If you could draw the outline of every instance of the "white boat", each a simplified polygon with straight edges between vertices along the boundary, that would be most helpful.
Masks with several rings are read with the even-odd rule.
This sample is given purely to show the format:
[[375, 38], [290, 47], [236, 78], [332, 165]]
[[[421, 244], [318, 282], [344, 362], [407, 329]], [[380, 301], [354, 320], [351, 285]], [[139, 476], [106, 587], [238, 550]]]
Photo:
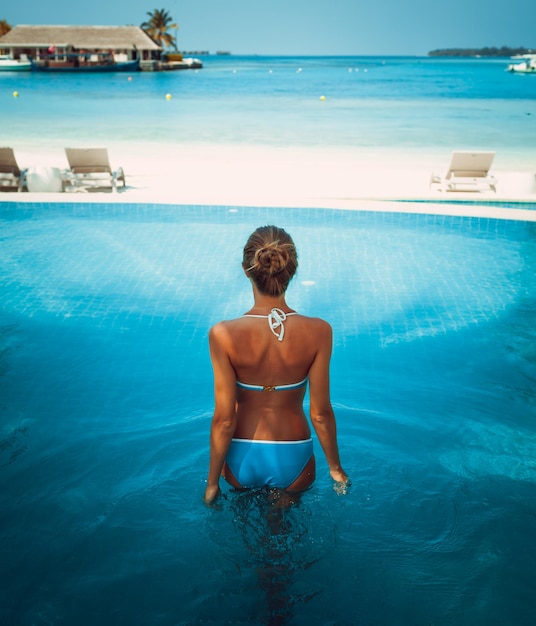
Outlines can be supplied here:
[[172, 70], [195, 69], [199, 69], [203, 67], [202, 61], [196, 58], [185, 58], [180, 61], [170, 61], [162, 63], [161, 67], [165, 70]]
[[526, 74], [536, 74], [536, 54], [526, 54], [519, 57], [525, 59], [519, 63], [511, 64], [507, 67], [509, 72]]
[[0, 71], [27, 71], [31, 70], [31, 62], [29, 61], [11, 58], [9, 55], [0, 55]]

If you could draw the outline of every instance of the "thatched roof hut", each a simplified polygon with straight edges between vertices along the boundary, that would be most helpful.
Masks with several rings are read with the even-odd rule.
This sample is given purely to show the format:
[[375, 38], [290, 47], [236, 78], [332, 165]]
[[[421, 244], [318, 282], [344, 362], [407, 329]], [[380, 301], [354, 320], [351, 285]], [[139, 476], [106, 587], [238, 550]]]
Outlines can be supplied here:
[[158, 59], [162, 50], [140, 27], [134, 26], [60, 26], [18, 25], [0, 38], [0, 48], [15, 58], [33, 57], [38, 58], [49, 53], [52, 48], [57, 52], [68, 52], [89, 51], [96, 52], [105, 51], [125, 55], [129, 59], [139, 59], [143, 60]]

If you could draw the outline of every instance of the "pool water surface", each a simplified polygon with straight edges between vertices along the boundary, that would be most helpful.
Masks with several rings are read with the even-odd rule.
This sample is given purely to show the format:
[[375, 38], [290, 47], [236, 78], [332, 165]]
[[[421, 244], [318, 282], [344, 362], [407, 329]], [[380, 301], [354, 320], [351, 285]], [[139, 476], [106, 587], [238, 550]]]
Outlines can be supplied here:
[[[530, 624], [536, 615], [533, 587], [536, 526], [536, 280], [536, 224], [480, 218], [325, 210], [112, 204], [6, 203], [0, 205], [0, 388], [1, 624]], [[271, 222], [287, 229], [297, 244], [300, 266], [288, 293], [288, 304], [303, 314], [323, 317], [333, 325], [332, 399], [336, 412], [342, 462], [353, 483], [344, 497], [334, 491], [316, 439], [317, 481], [288, 511], [276, 508], [264, 490], [237, 494], [224, 485], [217, 508], [201, 504], [208, 465], [208, 438], [212, 407], [212, 376], [207, 347], [207, 331], [217, 320], [238, 316], [250, 307], [252, 293], [240, 267], [242, 246], [252, 229]]]

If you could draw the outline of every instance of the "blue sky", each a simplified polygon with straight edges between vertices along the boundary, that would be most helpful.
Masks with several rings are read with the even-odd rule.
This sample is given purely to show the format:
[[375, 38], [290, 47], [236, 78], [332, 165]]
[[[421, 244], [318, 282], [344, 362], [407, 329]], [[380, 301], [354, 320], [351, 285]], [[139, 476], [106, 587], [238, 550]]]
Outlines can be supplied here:
[[510, 5], [482, 0], [275, 0], [269, 2], [256, 0], [197, 0], [186, 2], [167, 0], [155, 6], [146, 0], [93, 0], [89, 2], [26, 0], [18, 3], [4, 3], [0, 11], [0, 19], [5, 19], [12, 25], [22, 24], [139, 25], [144, 21], [148, 12], [156, 8], [168, 10], [179, 26], [178, 48], [188, 50], [228, 50], [235, 54], [328, 55], [360, 54], [399, 55], [426, 55], [431, 49], [451, 47], [515, 46], [536, 47], [536, 0], [518, 0]]

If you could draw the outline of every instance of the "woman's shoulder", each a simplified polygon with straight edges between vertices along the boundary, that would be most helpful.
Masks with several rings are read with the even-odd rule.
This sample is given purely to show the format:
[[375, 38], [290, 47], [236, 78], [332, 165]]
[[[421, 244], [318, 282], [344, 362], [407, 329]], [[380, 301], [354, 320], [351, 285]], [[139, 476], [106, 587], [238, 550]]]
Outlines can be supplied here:
[[215, 341], [220, 341], [229, 335], [229, 320], [223, 320], [216, 323], [210, 327], [209, 332], [209, 339], [212, 341], [217, 340]]
[[307, 316], [303, 315], [298, 316], [303, 320], [303, 323], [308, 324], [312, 328], [319, 330], [323, 330], [325, 332], [331, 332], [331, 327], [330, 323], [323, 319], [323, 318]]
[[235, 319], [222, 320], [214, 324], [209, 330], [209, 337], [217, 340], [221, 340], [227, 337], [231, 336], [236, 329], [240, 327], [243, 318], [233, 318]]

